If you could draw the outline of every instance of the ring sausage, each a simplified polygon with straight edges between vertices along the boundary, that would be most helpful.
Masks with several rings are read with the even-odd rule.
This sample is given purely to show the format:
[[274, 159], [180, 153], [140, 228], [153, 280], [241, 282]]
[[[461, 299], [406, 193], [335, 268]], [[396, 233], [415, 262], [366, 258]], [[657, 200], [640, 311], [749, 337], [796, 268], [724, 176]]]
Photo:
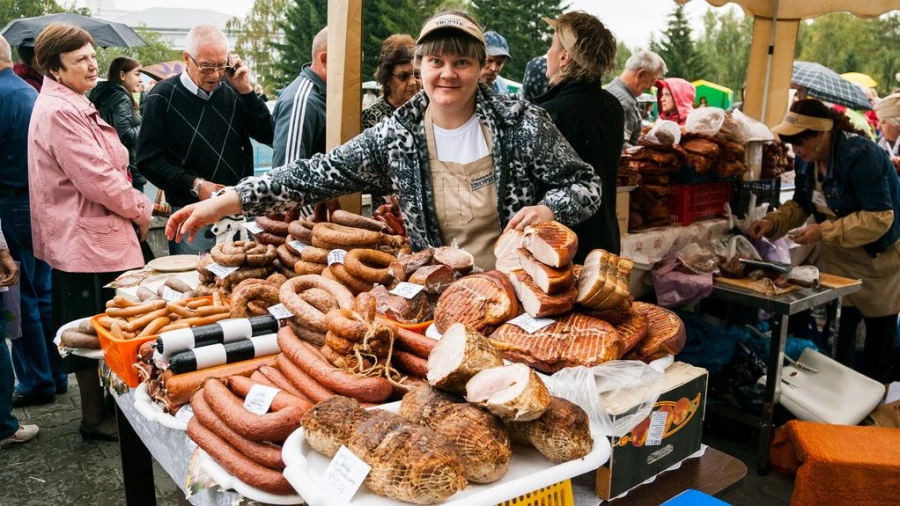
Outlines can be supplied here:
[[293, 269], [295, 264], [300, 258], [291, 252], [286, 244], [282, 244], [277, 247], [276, 252], [278, 258], [282, 265], [289, 267]]
[[320, 274], [320, 275], [330, 280], [334, 281], [339, 282], [329, 267], [324, 268]]
[[278, 354], [275, 360], [277, 369], [299, 390], [304, 394], [312, 401], [316, 403], [323, 401], [334, 396], [334, 392], [321, 384], [304, 372], [287, 358], [282, 354]]
[[336, 299], [324, 290], [317, 288], [311, 288], [300, 294], [300, 297], [318, 310], [324, 313], [339, 308]]
[[282, 328], [278, 333], [278, 341], [279, 347], [288, 358], [302, 370], [328, 388], [339, 394], [350, 396], [365, 402], [380, 402], [386, 400], [392, 393], [391, 383], [384, 377], [365, 377], [352, 374], [336, 368], [325, 359], [312, 345], [296, 339], [289, 328]]
[[288, 230], [291, 237], [296, 240], [308, 245], [312, 244], [312, 227], [307, 227], [304, 220], [295, 220], [288, 225]]
[[349, 227], [362, 229], [379, 232], [388, 232], [388, 227], [382, 222], [343, 210], [335, 210], [331, 216], [331, 221], [337, 224]]
[[351, 290], [355, 294], [370, 291], [374, 286], [373, 284], [356, 278], [348, 273], [344, 265], [339, 263], [335, 263], [328, 267], [339, 282]]
[[277, 256], [276, 247], [284, 242], [276, 244], [269, 243], [262, 247], [262, 245], [252, 251], [247, 251], [247, 256], [246, 265], [252, 267], [259, 267], [271, 265], [275, 260]]
[[374, 283], [387, 284], [391, 282], [393, 277], [389, 269], [390, 264], [398, 259], [394, 256], [380, 251], [367, 249], [355, 249], [348, 252], [344, 260], [344, 266], [346, 271], [351, 275], [358, 279], [368, 283]]
[[329, 250], [312, 246], [310, 246], [302, 251], [300, 255], [301, 259], [308, 262], [319, 264], [327, 264]]
[[353, 353], [354, 342], [339, 336], [332, 332], [328, 331], [325, 338], [324, 344], [336, 353], [340, 355], [348, 355]]
[[249, 307], [249, 302], [254, 301], [261, 303], [267, 307], [275, 305], [279, 303], [279, 290], [265, 282], [260, 282], [256, 284], [243, 286], [240, 290], [235, 291], [235, 295], [231, 305], [230, 316], [233, 318], [246, 318]]
[[313, 263], [301, 260], [296, 262], [293, 269], [296, 274], [304, 275], [313, 274], [320, 274], [324, 270], [326, 266], [325, 264]]
[[191, 406], [194, 414], [203, 426], [234, 446], [236, 450], [255, 462], [270, 469], [283, 470], [285, 466], [281, 456], [282, 452], [280, 447], [269, 443], [262, 443], [249, 440], [240, 436], [227, 426], [211, 409], [205, 398], [205, 392], [201, 388], [191, 399]]
[[369, 331], [369, 325], [358, 315], [354, 311], [345, 309], [336, 309], [328, 312], [325, 316], [325, 323], [328, 331], [341, 338], [352, 342], [361, 342]]
[[313, 240], [313, 246], [329, 249], [335, 249], [328, 246], [339, 245], [344, 249], [363, 248], [375, 247], [381, 242], [383, 234], [368, 230], [348, 227], [332, 223], [317, 223], [313, 228], [312, 238]]
[[276, 246], [284, 243], [287, 237], [273, 234], [268, 232], [262, 232], [260, 233], [254, 234], [254, 240], [262, 244]]
[[325, 315], [300, 297], [297, 292], [312, 288], [322, 288], [335, 297], [339, 307], [350, 309], [354, 307], [355, 301], [352, 294], [345, 288], [338, 283], [317, 275], [305, 275], [293, 278], [284, 283], [279, 292], [281, 302], [289, 309], [296, 319], [297, 323], [316, 331], [324, 333], [327, 329], [325, 325]]
[[296, 405], [262, 415], [252, 413], [243, 407], [243, 402], [228, 388], [219, 379], [208, 379], [203, 385], [207, 401], [215, 413], [233, 430], [240, 435], [254, 441], [267, 441], [281, 443], [295, 430], [300, 426], [300, 420], [307, 410], [302, 405]]
[[298, 338], [318, 346], [324, 345], [325, 334], [323, 331], [322, 333], [308, 329], [294, 322], [289, 320], [289, 326]]
[[235, 477], [249, 485], [269, 493], [281, 495], [288, 495], [294, 493], [293, 487], [287, 481], [281, 471], [270, 469], [255, 462], [237, 450], [226, 441], [204, 426], [195, 415], [188, 424], [188, 436], [201, 448], [205, 451], [224, 469]]
[[217, 244], [209, 251], [210, 258], [216, 263], [223, 266], [240, 266], [244, 264], [246, 260], [246, 255], [244, 245], [244, 241]]
[[256, 218], [256, 224], [266, 232], [276, 235], [283, 236], [288, 236], [288, 223], [263, 216], [261, 216]]

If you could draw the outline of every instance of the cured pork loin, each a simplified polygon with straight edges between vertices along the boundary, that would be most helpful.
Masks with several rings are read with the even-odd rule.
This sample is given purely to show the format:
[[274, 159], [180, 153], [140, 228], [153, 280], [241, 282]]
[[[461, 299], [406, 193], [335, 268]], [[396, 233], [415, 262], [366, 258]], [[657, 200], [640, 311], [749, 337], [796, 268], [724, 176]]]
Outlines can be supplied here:
[[529, 421], [540, 417], [550, 405], [550, 395], [548, 389], [532, 368], [522, 364], [512, 364], [504, 366], [487, 369], [477, 374], [466, 385], [466, 397], [468, 401], [482, 406], [505, 421]]
[[510, 280], [515, 290], [516, 294], [524, 309], [528, 314], [534, 317], [543, 317], [563, 314], [571, 310], [574, 306], [577, 293], [575, 286], [571, 286], [568, 290], [553, 295], [549, 295], [536, 285], [531, 277], [524, 270], [520, 269], [510, 273]]
[[456, 280], [452, 269], [445, 265], [433, 265], [419, 268], [409, 278], [409, 282], [425, 286], [427, 293], [437, 295], [442, 293]]
[[590, 432], [590, 423], [587, 413], [577, 405], [567, 400], [557, 397], [551, 397], [550, 405], [540, 418], [526, 422], [507, 422], [507, 427], [513, 442], [519, 444], [528, 444], [535, 448], [550, 461], [557, 464], [581, 458], [591, 452], [593, 445], [593, 439]]
[[614, 325], [624, 343], [623, 354], [627, 353], [640, 343], [644, 341], [649, 331], [648, 319], [646, 315], [632, 306], [626, 309], [621, 310], [621, 320]]
[[558, 222], [552, 221], [525, 227], [524, 234], [523, 247], [527, 250], [540, 262], [553, 267], [560, 268], [569, 265], [577, 252], [578, 244], [578, 237], [572, 230]]
[[485, 337], [475, 330], [461, 323], [456, 323], [451, 326], [437, 343], [428, 358], [428, 370], [427, 377], [428, 383], [437, 388], [453, 393], [464, 394], [466, 383], [475, 375], [485, 369], [503, 365], [503, 360], [500, 354]]
[[395, 261], [390, 264], [389, 269], [394, 278], [398, 281], [406, 281], [415, 272], [419, 269], [431, 264], [434, 254], [434, 248], [427, 248], [427, 249], [408, 255], [402, 255]]
[[374, 298], [376, 311], [390, 319], [403, 324], [410, 324], [417, 323], [429, 320], [432, 315], [432, 307], [426, 292], [422, 291], [417, 294], [411, 299], [396, 295], [390, 293], [387, 288], [382, 285], [378, 285], [369, 292]]
[[524, 232], [515, 229], [502, 233], [495, 244], [494, 253], [496, 259], [495, 268], [499, 271], [508, 274], [514, 270], [522, 268], [518, 251], [522, 246], [524, 238]]
[[648, 362], [655, 360], [669, 354], [675, 355], [682, 350], [686, 342], [686, 333], [683, 322], [674, 312], [652, 304], [640, 302], [635, 302], [632, 307], [646, 317], [648, 328], [646, 337], [633, 348], [626, 358], [640, 360]]
[[455, 323], [463, 323], [480, 332], [490, 333], [498, 326], [519, 314], [519, 307], [514, 289], [506, 275], [498, 271], [489, 271], [471, 275], [458, 280], [445, 290], [437, 302], [434, 313], [435, 326], [442, 334]]
[[471, 272], [475, 265], [475, 261], [474, 256], [462, 249], [450, 246], [443, 246], [434, 250], [434, 254], [433, 258], [435, 263], [446, 265], [453, 270], [462, 274], [467, 274]]
[[552, 374], [565, 367], [584, 366], [594, 366], [620, 357], [624, 348], [624, 343], [615, 328], [605, 321], [578, 313], [569, 313], [554, 323], [531, 334], [516, 325], [507, 323], [498, 328], [490, 337], [490, 342], [509, 360], [526, 364], [540, 371]]
[[535, 284], [544, 292], [550, 295], [567, 291], [575, 285], [576, 278], [571, 267], [567, 266], [563, 268], [554, 268], [540, 262], [527, 250], [522, 248], [518, 250], [519, 263], [524, 270], [533, 280]]

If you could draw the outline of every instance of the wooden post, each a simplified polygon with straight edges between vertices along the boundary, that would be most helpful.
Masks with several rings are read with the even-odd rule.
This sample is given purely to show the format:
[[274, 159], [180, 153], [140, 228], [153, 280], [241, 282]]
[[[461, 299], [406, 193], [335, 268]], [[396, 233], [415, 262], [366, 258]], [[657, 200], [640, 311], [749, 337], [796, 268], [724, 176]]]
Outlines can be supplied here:
[[[793, 63], [800, 21], [796, 19], [779, 20], [774, 24], [770, 18], [756, 17], [755, 19], [748, 67], [746, 95], [743, 99], [743, 112], [771, 127], [781, 122], [787, 110]], [[775, 39], [771, 73], [768, 84], [766, 82], [766, 70], [771, 32], [773, 28], [777, 29]], [[766, 118], [761, 118], [765, 86], [768, 86], [768, 104], [766, 108]]]
[[[360, 134], [361, 114], [362, 28], [363, 0], [329, 0], [328, 5], [327, 97], [326, 122], [326, 149], [330, 150]], [[342, 208], [350, 212], [361, 213], [361, 194], [357, 193], [339, 198]]]

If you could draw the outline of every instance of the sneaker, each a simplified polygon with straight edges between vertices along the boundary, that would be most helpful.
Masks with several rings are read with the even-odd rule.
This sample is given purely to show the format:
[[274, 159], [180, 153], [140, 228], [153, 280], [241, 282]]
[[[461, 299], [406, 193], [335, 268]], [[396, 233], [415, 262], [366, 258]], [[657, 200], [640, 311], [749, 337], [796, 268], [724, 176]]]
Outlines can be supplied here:
[[39, 427], [36, 425], [20, 425], [18, 430], [12, 435], [3, 440], [4, 442], [19, 443], [24, 443], [33, 439], [39, 434]]

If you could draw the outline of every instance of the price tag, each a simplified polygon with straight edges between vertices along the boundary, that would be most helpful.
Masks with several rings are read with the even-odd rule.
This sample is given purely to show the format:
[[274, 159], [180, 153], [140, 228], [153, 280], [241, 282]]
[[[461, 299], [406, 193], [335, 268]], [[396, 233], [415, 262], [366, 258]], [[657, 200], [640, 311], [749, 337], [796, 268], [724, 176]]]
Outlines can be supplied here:
[[163, 286], [162, 298], [169, 302], [173, 302], [181, 300], [184, 296], [184, 294], [173, 289], [167, 286]]
[[288, 245], [298, 253], [296, 254], [300, 254], [304, 249], [308, 247], [309, 246], [297, 240], [293, 240], [293, 241], [288, 242]]
[[329, 252], [327, 258], [327, 262], [329, 266], [335, 263], [339, 263], [343, 264], [345, 256], [347, 252], [341, 249], [334, 249]]
[[244, 408], [251, 412], [259, 415], [263, 415], [267, 413], [275, 396], [281, 391], [279, 389], [259, 384], [255, 384], [250, 389], [244, 401]]
[[407, 299], [412, 299], [419, 293], [427, 287], [423, 285], [406, 282], [400, 282], [394, 289], [389, 292], [392, 294], [397, 295]]
[[282, 304], [278, 304], [267, 308], [268, 312], [278, 319], [285, 319], [293, 317], [293, 314]]
[[207, 265], [206, 269], [211, 272], [219, 278], [223, 279], [234, 272], [240, 268], [236, 266], [230, 267], [223, 266], [214, 262]]
[[325, 471], [323, 478], [324, 483], [333, 491], [329, 497], [334, 497], [336, 502], [349, 503], [363, 482], [370, 471], [371, 467], [352, 453], [346, 446], [341, 446]]
[[507, 322], [507, 323], [512, 324], [521, 328], [530, 334], [532, 334], [556, 322], [554, 319], [548, 318], [535, 318], [525, 312], [523, 314]]
[[192, 408], [190, 404], [185, 404], [178, 410], [174, 416], [178, 420], [180, 420], [185, 422], [189, 422], [194, 415]]
[[665, 411], [656, 411], [651, 414], [651, 420], [647, 435], [646, 446], [657, 446], [661, 444], [664, 433], [667, 418], [670, 414]]
[[243, 223], [243, 227], [250, 233], [256, 235], [265, 231], [254, 221], [247, 221]]

